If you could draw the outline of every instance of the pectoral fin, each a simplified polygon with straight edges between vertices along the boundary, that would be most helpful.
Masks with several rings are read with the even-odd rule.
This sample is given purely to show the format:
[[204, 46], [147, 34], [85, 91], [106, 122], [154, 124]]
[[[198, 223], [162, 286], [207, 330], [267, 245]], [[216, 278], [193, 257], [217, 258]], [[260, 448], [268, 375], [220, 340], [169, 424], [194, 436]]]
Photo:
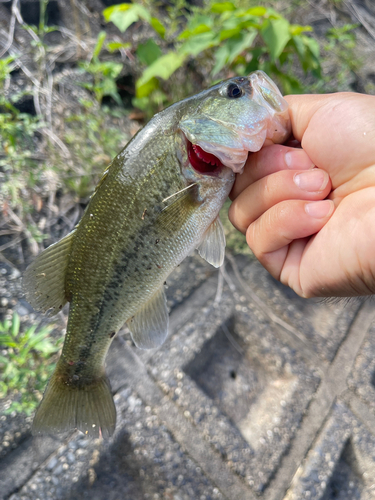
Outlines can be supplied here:
[[215, 267], [219, 267], [223, 264], [225, 255], [225, 246], [226, 244], [224, 230], [221, 222], [219, 216], [210, 226], [206, 232], [202, 241], [197, 249], [201, 257]]
[[65, 280], [67, 268], [69, 261], [70, 253], [74, 235], [74, 230], [72, 232], [56, 243], [44, 250], [26, 270], [23, 277], [23, 285], [25, 292], [27, 301], [32, 305], [35, 310], [45, 312], [50, 316], [59, 312], [66, 303], [68, 299], [65, 287]]
[[137, 347], [144, 349], [151, 349], [160, 346], [165, 340], [168, 334], [168, 327], [169, 319], [165, 294], [164, 290], [162, 287], [152, 296], [150, 300], [143, 305], [132, 318], [127, 321], [127, 325], [131, 333], [132, 338]]
[[186, 223], [193, 209], [197, 204], [192, 195], [195, 184], [193, 184], [191, 189], [186, 190], [177, 196], [170, 199], [165, 202], [165, 206], [157, 217], [156, 221], [157, 227], [161, 235], [166, 236], [173, 236], [175, 232], [180, 230], [181, 226]]

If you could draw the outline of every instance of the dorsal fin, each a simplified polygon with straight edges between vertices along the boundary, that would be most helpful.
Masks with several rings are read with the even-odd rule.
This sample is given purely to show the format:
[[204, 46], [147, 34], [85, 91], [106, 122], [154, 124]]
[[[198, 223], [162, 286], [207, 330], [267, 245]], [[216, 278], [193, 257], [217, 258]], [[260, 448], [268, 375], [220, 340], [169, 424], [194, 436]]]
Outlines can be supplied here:
[[68, 299], [65, 287], [65, 278], [70, 255], [71, 247], [75, 231], [73, 231], [56, 243], [44, 250], [26, 270], [23, 277], [23, 285], [25, 292], [27, 301], [32, 305], [35, 310], [45, 312], [50, 316], [59, 312], [66, 303]]
[[144, 349], [150, 349], [158, 347], [164, 342], [168, 334], [168, 326], [169, 320], [165, 294], [163, 287], [161, 287], [151, 298], [151, 299], [142, 306], [132, 318], [127, 321], [127, 325], [131, 333], [132, 338], [137, 347]]
[[210, 264], [217, 268], [223, 264], [225, 255], [225, 247], [226, 243], [224, 231], [222, 224], [219, 217], [217, 217], [214, 222], [210, 225], [197, 249], [201, 257], [205, 259]]

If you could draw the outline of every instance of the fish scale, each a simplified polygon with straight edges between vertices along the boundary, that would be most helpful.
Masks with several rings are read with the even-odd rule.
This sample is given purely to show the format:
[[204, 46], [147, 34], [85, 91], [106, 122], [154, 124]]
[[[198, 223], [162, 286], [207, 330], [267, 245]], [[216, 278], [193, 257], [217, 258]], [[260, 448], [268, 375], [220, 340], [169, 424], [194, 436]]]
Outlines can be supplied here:
[[168, 331], [168, 314], [164, 289], [164, 283], [170, 272], [196, 247], [201, 256], [218, 268], [224, 260], [225, 238], [218, 214], [233, 185], [235, 172], [243, 167], [248, 152], [260, 149], [266, 139], [282, 142], [288, 135], [290, 128], [287, 106], [273, 82], [263, 72], [255, 72], [248, 77], [232, 78], [171, 106], [157, 115], [137, 134], [104, 172], [81, 220], [73, 232], [44, 251], [26, 271], [24, 281], [27, 299], [37, 309], [54, 314], [69, 300], [70, 308], [66, 336], [62, 353], [34, 418], [33, 432], [37, 434], [45, 432], [54, 433], [76, 428], [91, 436], [110, 436], [115, 428], [116, 413], [104, 367], [105, 356], [115, 334], [126, 321], [136, 346], [143, 348], [155, 348], [165, 341]]

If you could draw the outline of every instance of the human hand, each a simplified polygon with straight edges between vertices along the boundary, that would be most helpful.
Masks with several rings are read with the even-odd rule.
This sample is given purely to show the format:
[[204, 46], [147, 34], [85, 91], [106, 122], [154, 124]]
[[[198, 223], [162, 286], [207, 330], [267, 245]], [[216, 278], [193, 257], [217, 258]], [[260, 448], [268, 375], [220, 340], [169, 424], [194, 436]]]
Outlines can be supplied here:
[[272, 275], [303, 297], [368, 295], [375, 292], [375, 96], [350, 93], [338, 93], [327, 95], [311, 95], [285, 96], [290, 108], [293, 136], [301, 142], [302, 150], [278, 145], [266, 147], [257, 153], [250, 154], [243, 174], [237, 176], [231, 195], [233, 202], [230, 208], [229, 217], [234, 226], [246, 234], [247, 242], [257, 258]]

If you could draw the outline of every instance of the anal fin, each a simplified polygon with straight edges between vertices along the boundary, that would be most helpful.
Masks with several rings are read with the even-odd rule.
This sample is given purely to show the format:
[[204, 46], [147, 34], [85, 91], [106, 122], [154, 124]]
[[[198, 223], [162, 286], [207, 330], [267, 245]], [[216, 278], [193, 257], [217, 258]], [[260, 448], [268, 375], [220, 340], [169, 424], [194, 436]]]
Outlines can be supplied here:
[[74, 235], [74, 230], [58, 242], [45, 249], [26, 270], [23, 277], [23, 285], [26, 295], [26, 299], [33, 307], [37, 311], [47, 312], [50, 317], [59, 312], [67, 301], [67, 296], [65, 286], [65, 282], [66, 272], [69, 261], [71, 247]]
[[214, 222], [210, 225], [197, 249], [201, 257], [205, 259], [210, 264], [217, 268], [223, 264], [225, 255], [225, 247], [226, 243], [224, 231], [222, 224], [219, 217], [217, 217]]
[[165, 340], [168, 334], [168, 327], [169, 319], [164, 289], [162, 287], [142, 306], [132, 318], [127, 321], [127, 325], [131, 333], [132, 338], [137, 347], [144, 349], [151, 349], [160, 346]]

